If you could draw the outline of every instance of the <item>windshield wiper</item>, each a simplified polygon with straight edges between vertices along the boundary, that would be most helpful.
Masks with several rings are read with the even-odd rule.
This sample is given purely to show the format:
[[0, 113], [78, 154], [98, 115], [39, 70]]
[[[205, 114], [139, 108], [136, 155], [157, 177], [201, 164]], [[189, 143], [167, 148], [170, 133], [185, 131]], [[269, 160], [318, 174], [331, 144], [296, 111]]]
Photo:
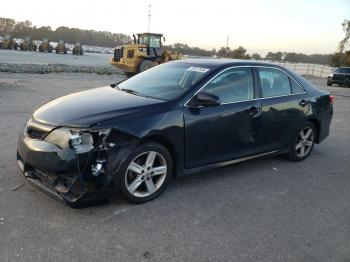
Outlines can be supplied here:
[[113, 88], [115, 88], [119, 90], [121, 89], [119, 88], [118, 84], [111, 84], [110, 86]]
[[136, 91], [131, 89], [122, 88], [120, 89], [119, 90], [132, 94], [140, 96], [144, 96], [144, 95]]

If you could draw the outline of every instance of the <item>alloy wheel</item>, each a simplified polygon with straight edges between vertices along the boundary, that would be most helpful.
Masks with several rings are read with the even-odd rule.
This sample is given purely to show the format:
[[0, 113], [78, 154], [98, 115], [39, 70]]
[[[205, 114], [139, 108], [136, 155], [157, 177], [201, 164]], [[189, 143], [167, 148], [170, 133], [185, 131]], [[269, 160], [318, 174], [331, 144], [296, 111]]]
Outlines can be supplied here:
[[126, 171], [125, 178], [125, 184], [127, 189], [130, 194], [136, 197], [147, 197], [158, 191], [163, 184], [165, 180], [167, 173], [167, 164], [165, 158], [159, 152], [153, 151], [148, 151], [140, 154], [133, 159], [130, 163]]
[[312, 148], [314, 141], [313, 131], [311, 127], [307, 126], [302, 129], [298, 135], [295, 147], [296, 153], [299, 158], [301, 158], [305, 157], [309, 153]]

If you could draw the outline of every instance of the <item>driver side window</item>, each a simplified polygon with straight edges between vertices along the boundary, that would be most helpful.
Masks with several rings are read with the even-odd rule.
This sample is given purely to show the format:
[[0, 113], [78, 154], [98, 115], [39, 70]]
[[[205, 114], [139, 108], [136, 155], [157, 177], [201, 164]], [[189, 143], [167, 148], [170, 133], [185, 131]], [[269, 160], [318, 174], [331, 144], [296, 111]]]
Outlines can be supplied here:
[[254, 98], [254, 87], [253, 76], [251, 68], [233, 68], [225, 71], [216, 77], [204, 87], [202, 91], [215, 95], [219, 97], [222, 103], [228, 103], [249, 100]]

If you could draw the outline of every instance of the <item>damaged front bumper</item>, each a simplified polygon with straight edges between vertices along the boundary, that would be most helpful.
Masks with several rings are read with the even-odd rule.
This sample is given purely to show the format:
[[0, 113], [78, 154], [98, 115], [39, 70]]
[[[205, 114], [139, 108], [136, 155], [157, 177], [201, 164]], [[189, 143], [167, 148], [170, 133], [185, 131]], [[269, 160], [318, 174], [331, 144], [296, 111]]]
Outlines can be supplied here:
[[95, 201], [104, 200], [110, 197], [114, 193], [113, 189], [110, 185], [111, 177], [106, 183], [107, 175], [93, 176], [91, 170], [101, 163], [96, 163], [97, 153], [93, 151], [83, 154], [77, 155], [75, 149], [62, 149], [51, 143], [41, 140], [37, 140], [26, 137], [24, 134], [20, 134], [17, 151], [17, 162], [21, 171], [26, 178], [33, 186], [54, 198], [72, 206], [79, 206]]

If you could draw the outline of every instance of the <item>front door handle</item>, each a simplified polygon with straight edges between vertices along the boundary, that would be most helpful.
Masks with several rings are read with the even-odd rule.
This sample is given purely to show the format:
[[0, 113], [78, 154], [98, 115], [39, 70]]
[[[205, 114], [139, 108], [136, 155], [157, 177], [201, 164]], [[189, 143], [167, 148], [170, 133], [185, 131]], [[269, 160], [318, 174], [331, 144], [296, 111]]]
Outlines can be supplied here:
[[251, 116], [256, 114], [260, 112], [260, 108], [258, 107], [253, 106], [246, 110], [246, 111], [250, 116], [251, 114]]
[[300, 106], [304, 107], [309, 103], [307, 101], [303, 99], [303, 101], [302, 99], [299, 103]]

